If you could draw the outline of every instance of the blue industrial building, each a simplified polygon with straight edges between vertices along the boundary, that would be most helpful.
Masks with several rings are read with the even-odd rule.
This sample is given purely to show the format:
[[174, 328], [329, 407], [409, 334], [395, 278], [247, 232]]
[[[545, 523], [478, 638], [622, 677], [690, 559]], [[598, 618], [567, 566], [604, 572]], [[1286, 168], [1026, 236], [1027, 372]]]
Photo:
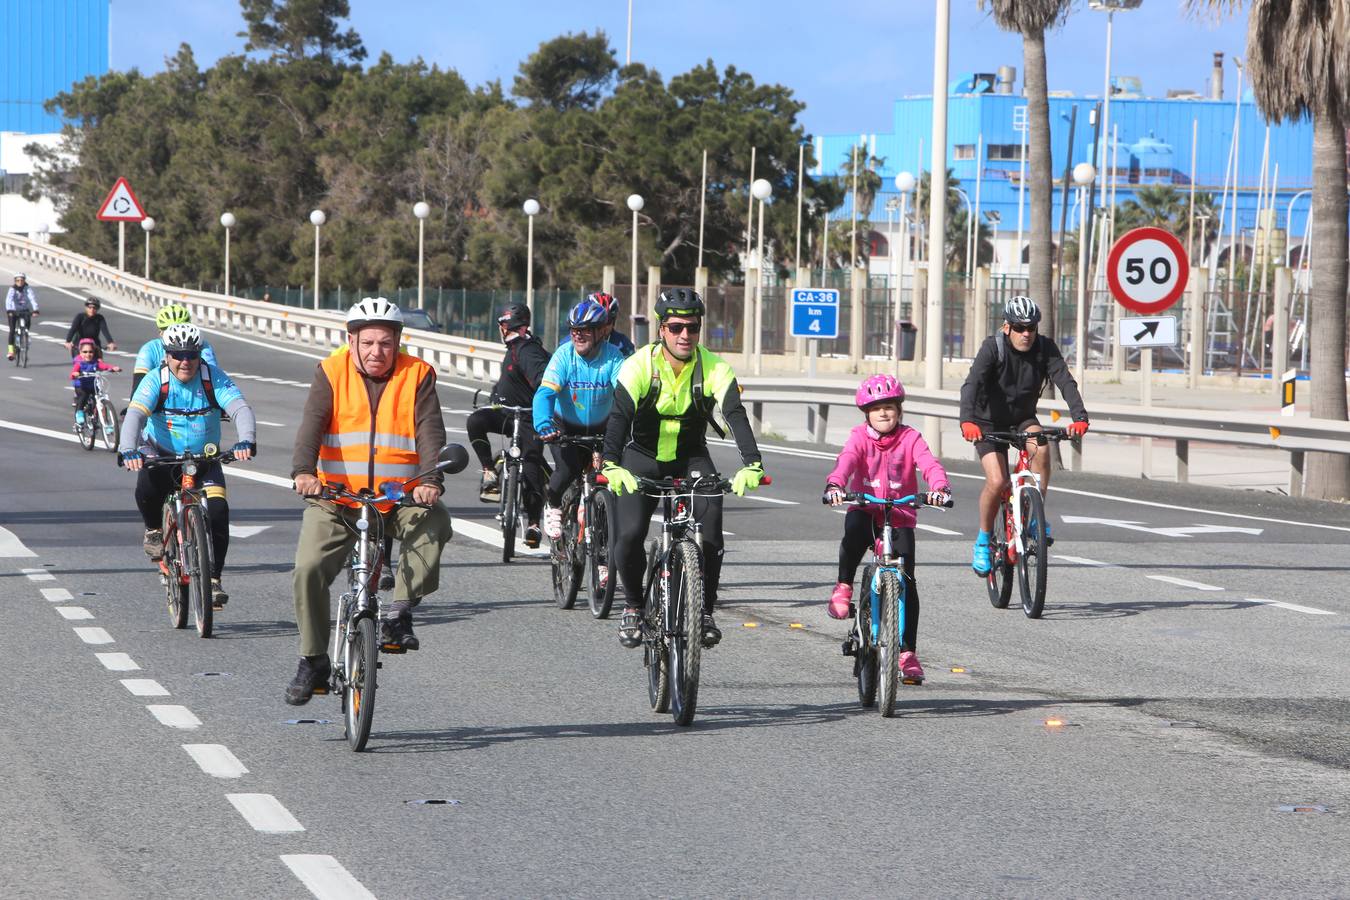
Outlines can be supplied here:
[[88, 76], [100, 76], [108, 72], [110, 0], [0, 0], [0, 31], [4, 49], [0, 56], [0, 130], [33, 134], [58, 132], [62, 124], [60, 117], [46, 112], [43, 107], [45, 102]]
[[[1255, 228], [1267, 123], [1251, 97], [1214, 99], [1186, 92], [1182, 96], [1156, 99], [1139, 96], [1137, 79], [1117, 79], [1110, 106], [1111, 130], [1120, 136], [1113, 155], [1105, 134], [1100, 137], [1106, 151], [1116, 159], [1116, 201], [1123, 205], [1142, 185], [1170, 184], [1186, 195], [1193, 179], [1197, 190], [1211, 193], [1218, 208], [1225, 183], [1236, 114], [1239, 138], [1236, 176], [1238, 236]], [[1025, 254], [1027, 234], [1020, 249], [1014, 246], [1019, 210], [1019, 185], [1026, 99], [1014, 92], [1005, 68], [998, 76], [967, 76], [951, 85], [948, 112], [948, 165], [973, 203], [980, 171], [980, 220], [988, 227], [991, 210], [998, 215], [995, 268], [1012, 269]], [[930, 167], [932, 98], [924, 95], [895, 101], [892, 133], [818, 136], [815, 140], [816, 177], [843, 174], [854, 146], [884, 160], [879, 170], [885, 181], [869, 216], [874, 243], [883, 250], [888, 201], [897, 196], [893, 177], [903, 170], [917, 175]], [[1058, 228], [1072, 108], [1078, 108], [1070, 165], [1085, 161], [1098, 164], [1096, 206], [1103, 206], [1102, 189], [1108, 181], [1107, 161], [1095, 160], [1090, 112], [1101, 104], [1101, 97], [1053, 96], [1049, 99], [1053, 168], [1056, 181], [1052, 222]], [[1289, 201], [1312, 186], [1312, 123], [1306, 121], [1270, 127], [1270, 167], [1277, 167], [1276, 228], [1284, 229]], [[1295, 204], [1289, 226], [1289, 243], [1297, 260], [1310, 206], [1306, 194]], [[1228, 246], [1229, 221], [1225, 221], [1215, 256]], [[851, 198], [832, 218], [851, 218]], [[1030, 229], [1029, 197], [1021, 211], [1025, 231]], [[1192, 175], [1193, 128], [1197, 135], [1194, 179]], [[1074, 220], [1074, 192], [1070, 190], [1070, 228]]]

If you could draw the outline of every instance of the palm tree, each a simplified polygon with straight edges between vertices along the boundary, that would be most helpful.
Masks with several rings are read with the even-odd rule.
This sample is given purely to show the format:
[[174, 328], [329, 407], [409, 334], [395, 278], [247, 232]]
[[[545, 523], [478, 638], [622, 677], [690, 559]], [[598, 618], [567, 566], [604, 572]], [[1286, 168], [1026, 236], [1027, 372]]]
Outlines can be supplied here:
[[[883, 184], [883, 180], [878, 171], [885, 163], [885, 159], [870, 155], [865, 146], [860, 145], [855, 149], [858, 167], [856, 187], [857, 195], [853, 199], [857, 213], [859, 228], [857, 239], [860, 245], [866, 242], [867, 226], [870, 221], [875, 199]], [[841, 185], [849, 190], [853, 190], [853, 166], [854, 154], [851, 150], [841, 168]], [[867, 253], [859, 251], [860, 258], [865, 257]]]
[[1062, 23], [1076, 0], [978, 0], [980, 8], [989, 9], [998, 27], [1022, 34], [1027, 105], [1029, 190], [1030, 194], [1030, 248], [1029, 287], [1031, 295], [1051, 307], [1053, 254], [1051, 212], [1053, 183], [1045, 43], [1045, 31]]
[[[1345, 421], [1348, 413], [1345, 378], [1347, 305], [1347, 125], [1350, 115], [1350, 0], [1250, 0], [1247, 40], [1247, 65], [1258, 107], [1273, 122], [1311, 117], [1314, 126], [1312, 203], [1314, 256], [1312, 266], [1310, 352], [1312, 413], [1313, 417]], [[1326, 453], [1309, 453], [1305, 489], [1307, 496], [1340, 500], [1350, 499], [1350, 456]], [[1229, 11], [1242, 9], [1243, 0], [1187, 0], [1193, 10]]]

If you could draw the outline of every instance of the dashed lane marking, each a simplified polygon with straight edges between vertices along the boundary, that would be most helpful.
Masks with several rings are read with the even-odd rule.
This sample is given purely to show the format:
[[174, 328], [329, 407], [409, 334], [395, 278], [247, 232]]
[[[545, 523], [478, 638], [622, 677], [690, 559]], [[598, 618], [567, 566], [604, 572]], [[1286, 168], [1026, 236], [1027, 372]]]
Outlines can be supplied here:
[[229, 533], [231, 537], [238, 538], [247, 538], [252, 537], [272, 527], [268, 525], [258, 526], [247, 526], [230, 524], [229, 529]]
[[112, 643], [115, 641], [106, 630], [101, 627], [78, 627], [74, 629], [77, 636], [83, 641], [88, 644], [95, 645]]
[[201, 720], [186, 707], [181, 705], [147, 705], [146, 709], [162, 724], [168, 727], [186, 730], [192, 730], [201, 726]]
[[947, 536], [959, 536], [962, 532], [924, 523], [916, 523], [915, 528], [927, 532]]
[[281, 855], [281, 860], [304, 885], [320, 900], [375, 900], [375, 895], [362, 885], [332, 856], [315, 854]]
[[205, 774], [218, 778], [237, 779], [250, 772], [226, 746], [218, 744], [184, 744], [183, 748]]
[[239, 794], [227, 794], [226, 798], [255, 830], [264, 833], [275, 834], [300, 832], [305, 830], [298, 820], [272, 795], [259, 793], [241, 793]]
[[1190, 580], [1164, 575], [1155, 575], [1151, 574], [1146, 576], [1147, 578], [1169, 584], [1204, 591], [1223, 591], [1224, 588]]
[[1246, 602], [1271, 606], [1302, 613], [1317, 615], [1335, 615], [1335, 612], [1286, 602], [1266, 599], [1251, 598], [1247, 598]]
[[39, 568], [24, 568], [20, 570], [29, 580], [36, 582], [56, 580], [54, 575], [53, 575], [45, 569]]
[[121, 683], [133, 696], [144, 697], [156, 697], [169, 696], [169, 691], [153, 679], [122, 679]]
[[34, 380], [30, 377], [18, 376], [13, 376], [13, 375], [9, 377], [13, 380], [17, 380], [23, 382], [30, 382]]
[[88, 610], [82, 607], [55, 607], [58, 613], [67, 620], [89, 620], [94, 618], [94, 615]]
[[272, 422], [268, 421], [256, 420], [256, 424], [265, 426], [274, 427], [289, 427], [284, 423], [280, 423]]
[[[452, 518], [452, 527], [455, 532], [470, 538], [490, 545], [500, 549], [504, 544], [504, 540], [499, 530], [466, 519]], [[516, 555], [537, 558], [548, 558], [549, 552], [543, 548], [533, 549], [526, 547], [521, 540], [517, 538], [515, 550]]]
[[794, 501], [765, 496], [761, 496], [757, 494], [747, 493], [742, 499], [772, 504], [790, 506], [800, 505], [799, 501]]
[[1075, 564], [1093, 567], [1100, 567], [1107, 568], [1116, 567], [1115, 564], [1108, 563], [1082, 557], [1056, 554], [1053, 558], [1062, 561]]
[[41, 593], [45, 600], [53, 602], [60, 602], [73, 600], [73, 596], [66, 588], [43, 588]]
[[127, 653], [115, 652], [95, 653], [97, 659], [110, 671], [135, 671], [141, 668]]

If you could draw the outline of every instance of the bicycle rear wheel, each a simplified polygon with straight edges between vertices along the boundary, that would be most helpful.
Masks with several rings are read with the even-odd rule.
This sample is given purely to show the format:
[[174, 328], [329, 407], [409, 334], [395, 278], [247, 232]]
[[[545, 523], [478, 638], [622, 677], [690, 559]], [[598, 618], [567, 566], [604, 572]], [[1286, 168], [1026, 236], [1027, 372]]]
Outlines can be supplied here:
[[564, 493], [561, 506], [561, 518], [562, 534], [557, 541], [550, 540], [551, 548], [550, 557], [555, 604], [561, 609], [573, 609], [582, 581], [582, 564], [577, 521], [578, 489], [575, 484]]
[[654, 602], [653, 597], [658, 558], [655, 541], [648, 544], [648, 552], [644, 596], [644, 626], [646, 633], [644, 640], [644, 665], [647, 669], [649, 700], [652, 710], [658, 713], [667, 713], [670, 707], [670, 690], [667, 645], [663, 635], [661, 611]]
[[668, 561], [667, 636], [669, 652], [671, 711], [676, 724], [686, 728], [693, 723], [697, 704], [702, 643], [703, 582], [699, 551], [693, 541], [681, 540], [674, 545]]
[[599, 488], [593, 494], [593, 500], [588, 516], [588, 528], [590, 532], [589, 556], [590, 596], [590, 608], [594, 619], [604, 619], [609, 616], [613, 602], [618, 574], [612, 566], [610, 556], [610, 524], [614, 519], [613, 513], [615, 498], [607, 489]]
[[115, 407], [111, 401], [105, 397], [98, 402], [97, 407], [98, 426], [104, 447], [111, 452], [116, 452], [118, 442], [117, 427], [118, 419]]
[[858, 643], [855, 659], [855, 674], [860, 705], [865, 708], [871, 708], [876, 702], [878, 669], [876, 649], [872, 634], [871, 589], [873, 569], [870, 565], [864, 569], [859, 595], [857, 616], [858, 630]]
[[379, 646], [373, 616], [363, 615], [353, 626], [343, 647], [343, 664], [344, 670], [343, 693], [344, 722], [349, 745], [354, 752], [361, 752], [367, 744], [372, 727], [375, 704]]
[[502, 553], [502, 563], [510, 563], [514, 555], [518, 516], [517, 512], [519, 481], [517, 468], [509, 462], [503, 466], [501, 489], [500, 514], [503, 540]]
[[900, 634], [899, 627], [899, 583], [894, 571], [886, 570], [881, 573], [878, 595], [880, 606], [880, 631], [877, 642], [878, 672], [878, 706], [882, 717], [893, 717], [899, 681]]
[[1029, 487], [1020, 492], [1021, 501], [1023, 553], [1018, 561], [1017, 572], [1023, 610], [1026, 616], [1033, 619], [1041, 617], [1045, 599], [1048, 561], [1047, 557], [1043, 498], [1038, 490]]
[[175, 629], [183, 629], [187, 626], [190, 601], [188, 585], [184, 583], [180, 575], [181, 567], [178, 558], [178, 545], [172, 507], [165, 506], [162, 522], [162, 532], [164, 539], [161, 576], [164, 580], [167, 605], [172, 624]]
[[197, 631], [202, 639], [211, 637], [213, 626], [213, 616], [211, 578], [212, 574], [210, 540], [205, 518], [199, 506], [191, 505], [184, 510], [185, 521], [188, 529], [187, 540], [184, 547], [186, 568], [188, 573], [191, 608]]
[[992, 606], [1002, 610], [1008, 606], [1012, 591], [1014, 575], [1007, 554], [1008, 546], [1006, 536], [1009, 532], [1010, 508], [1006, 502], [1000, 506], [990, 541], [991, 569], [986, 579], [989, 598]]

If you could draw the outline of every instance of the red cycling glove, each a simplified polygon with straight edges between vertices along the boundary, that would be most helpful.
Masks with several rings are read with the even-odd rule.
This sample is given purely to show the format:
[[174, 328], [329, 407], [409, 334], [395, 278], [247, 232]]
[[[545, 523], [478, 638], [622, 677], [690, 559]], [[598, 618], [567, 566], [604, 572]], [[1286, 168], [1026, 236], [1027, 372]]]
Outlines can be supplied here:
[[961, 432], [964, 439], [968, 441], [973, 442], [980, 440], [983, 436], [981, 428], [973, 422], [961, 422]]
[[1074, 422], [1068, 425], [1066, 430], [1071, 437], [1080, 438], [1089, 430], [1089, 422], [1085, 420]]

